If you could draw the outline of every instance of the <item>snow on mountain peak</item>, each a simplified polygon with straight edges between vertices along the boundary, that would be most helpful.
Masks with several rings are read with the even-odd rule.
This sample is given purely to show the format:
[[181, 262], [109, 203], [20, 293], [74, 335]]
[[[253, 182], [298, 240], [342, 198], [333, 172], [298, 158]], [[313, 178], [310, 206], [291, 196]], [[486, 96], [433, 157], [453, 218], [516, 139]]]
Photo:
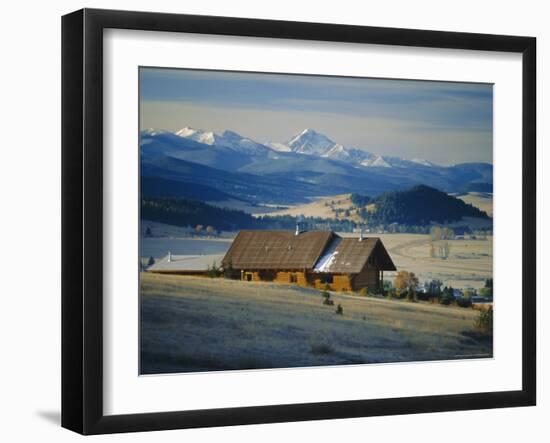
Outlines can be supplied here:
[[324, 155], [337, 144], [331, 140], [326, 136], [308, 128], [304, 130], [299, 134], [293, 137], [287, 144], [291, 149], [292, 151], [303, 154], [314, 155]]
[[392, 167], [383, 157], [378, 155], [374, 159], [371, 163], [370, 166], [375, 167]]
[[225, 130], [221, 136], [211, 131], [205, 131], [201, 129], [196, 129], [189, 127], [185, 127], [175, 132], [176, 135], [215, 147], [222, 147], [231, 149], [235, 151], [251, 155], [261, 154], [265, 154], [268, 152], [268, 148], [231, 130]]
[[205, 131], [200, 129], [196, 129], [189, 127], [185, 127], [175, 132], [175, 134], [181, 137], [187, 138], [205, 144], [212, 145], [216, 144], [220, 141], [220, 137], [212, 131]]
[[189, 127], [185, 127], [174, 133], [182, 137], [187, 137], [191, 136], [197, 132], [197, 130], [193, 128]]
[[292, 150], [289, 146], [283, 143], [273, 142], [269, 142], [265, 144], [267, 146], [273, 150], [279, 152], [291, 152]]
[[[262, 144], [241, 135], [231, 130], [225, 130], [221, 136], [211, 131], [207, 131], [190, 127], [184, 127], [174, 133], [175, 135], [214, 147], [227, 148], [246, 155], [259, 155], [264, 156], [271, 152], [293, 152], [299, 154], [310, 155], [345, 162], [359, 167], [394, 168], [410, 167], [415, 165], [427, 167], [435, 167], [436, 165], [426, 160], [416, 158], [409, 160], [397, 157], [383, 156], [343, 145], [335, 142], [325, 135], [310, 128], [305, 129], [293, 137], [286, 143], [272, 143]], [[171, 132], [151, 128], [142, 131], [143, 135], [154, 136]]]
[[435, 166], [435, 164], [427, 160], [416, 158], [414, 158], [410, 161], [421, 165], [430, 167]]
[[225, 130], [222, 135], [222, 139], [221, 143], [225, 146], [237, 151], [248, 154], [256, 155], [257, 154], [267, 154], [268, 148], [265, 146], [239, 134], [233, 131], [229, 130]]
[[168, 131], [159, 129], [152, 128], [148, 128], [141, 131], [141, 134], [151, 136], [156, 136], [162, 134], [168, 133]]

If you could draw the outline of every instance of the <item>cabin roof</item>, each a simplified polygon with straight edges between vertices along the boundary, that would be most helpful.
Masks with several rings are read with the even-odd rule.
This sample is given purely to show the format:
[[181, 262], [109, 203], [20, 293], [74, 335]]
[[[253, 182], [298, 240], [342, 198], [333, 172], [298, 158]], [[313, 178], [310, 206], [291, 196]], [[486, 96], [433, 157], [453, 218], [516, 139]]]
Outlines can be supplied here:
[[311, 231], [301, 232], [296, 235], [294, 231], [276, 231], [247, 230], [239, 232], [223, 260], [223, 264], [238, 269], [263, 269], [267, 270], [282, 269], [312, 269], [331, 239], [336, 234], [326, 231]]
[[381, 270], [397, 270], [379, 238], [373, 237], [364, 238], [360, 241], [356, 238], [343, 238], [332, 232], [326, 231], [312, 231], [302, 232], [296, 235], [294, 231], [240, 231], [223, 260], [224, 267], [230, 265], [236, 269], [251, 269], [264, 270], [305, 269], [320, 273], [360, 273], [367, 263]]
[[314, 272], [325, 273], [357, 273], [361, 272], [367, 263], [380, 270], [394, 271], [396, 268], [379, 238], [375, 237], [371, 237], [363, 238], [360, 242], [358, 238], [343, 238], [339, 237], [334, 239], [314, 268]]

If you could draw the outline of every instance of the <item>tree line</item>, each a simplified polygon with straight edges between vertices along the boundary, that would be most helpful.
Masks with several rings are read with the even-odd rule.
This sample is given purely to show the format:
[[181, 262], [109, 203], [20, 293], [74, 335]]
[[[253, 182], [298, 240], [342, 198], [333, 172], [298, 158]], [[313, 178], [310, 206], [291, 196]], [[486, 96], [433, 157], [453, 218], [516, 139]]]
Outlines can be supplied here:
[[[205, 226], [218, 231], [235, 231], [243, 229], [257, 229], [294, 230], [297, 222], [297, 217], [288, 215], [255, 217], [245, 212], [240, 210], [217, 207], [197, 200], [177, 198], [144, 197], [141, 201], [141, 219], [148, 220], [183, 227], [201, 227], [200, 232]], [[348, 220], [335, 220], [318, 217], [300, 217], [300, 230], [333, 230], [349, 232], [356, 228], [355, 222]]]

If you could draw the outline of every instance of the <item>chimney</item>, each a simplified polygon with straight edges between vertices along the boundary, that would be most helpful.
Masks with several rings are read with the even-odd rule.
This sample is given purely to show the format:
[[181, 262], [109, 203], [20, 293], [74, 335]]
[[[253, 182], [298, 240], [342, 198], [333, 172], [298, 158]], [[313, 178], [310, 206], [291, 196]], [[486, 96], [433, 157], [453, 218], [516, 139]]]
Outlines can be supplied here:
[[167, 261], [170, 262], [172, 261], [172, 256], [170, 251], [168, 251], [168, 257]]

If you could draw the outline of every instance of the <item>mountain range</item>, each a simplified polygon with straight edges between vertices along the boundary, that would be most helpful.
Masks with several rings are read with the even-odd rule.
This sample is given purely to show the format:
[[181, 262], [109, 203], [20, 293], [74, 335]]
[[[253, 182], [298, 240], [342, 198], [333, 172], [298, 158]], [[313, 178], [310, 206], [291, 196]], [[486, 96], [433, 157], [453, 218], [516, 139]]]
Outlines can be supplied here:
[[221, 135], [210, 131], [185, 127], [175, 132], [155, 129], [142, 130], [140, 136], [141, 175], [148, 178], [146, 194], [150, 196], [166, 196], [177, 197], [177, 188], [163, 181], [179, 182], [182, 190], [187, 189], [184, 196], [189, 196], [189, 187], [201, 186], [194, 194], [224, 195], [254, 203], [287, 203], [304, 201], [311, 197], [349, 192], [370, 195], [378, 195], [386, 191], [406, 189], [419, 184], [429, 185], [446, 192], [458, 192], [480, 188], [485, 192], [492, 189], [492, 163], [464, 163], [451, 166], [441, 166], [425, 160], [385, 156], [337, 143], [326, 136], [312, 129], [307, 129], [283, 142], [261, 143], [226, 129]]

